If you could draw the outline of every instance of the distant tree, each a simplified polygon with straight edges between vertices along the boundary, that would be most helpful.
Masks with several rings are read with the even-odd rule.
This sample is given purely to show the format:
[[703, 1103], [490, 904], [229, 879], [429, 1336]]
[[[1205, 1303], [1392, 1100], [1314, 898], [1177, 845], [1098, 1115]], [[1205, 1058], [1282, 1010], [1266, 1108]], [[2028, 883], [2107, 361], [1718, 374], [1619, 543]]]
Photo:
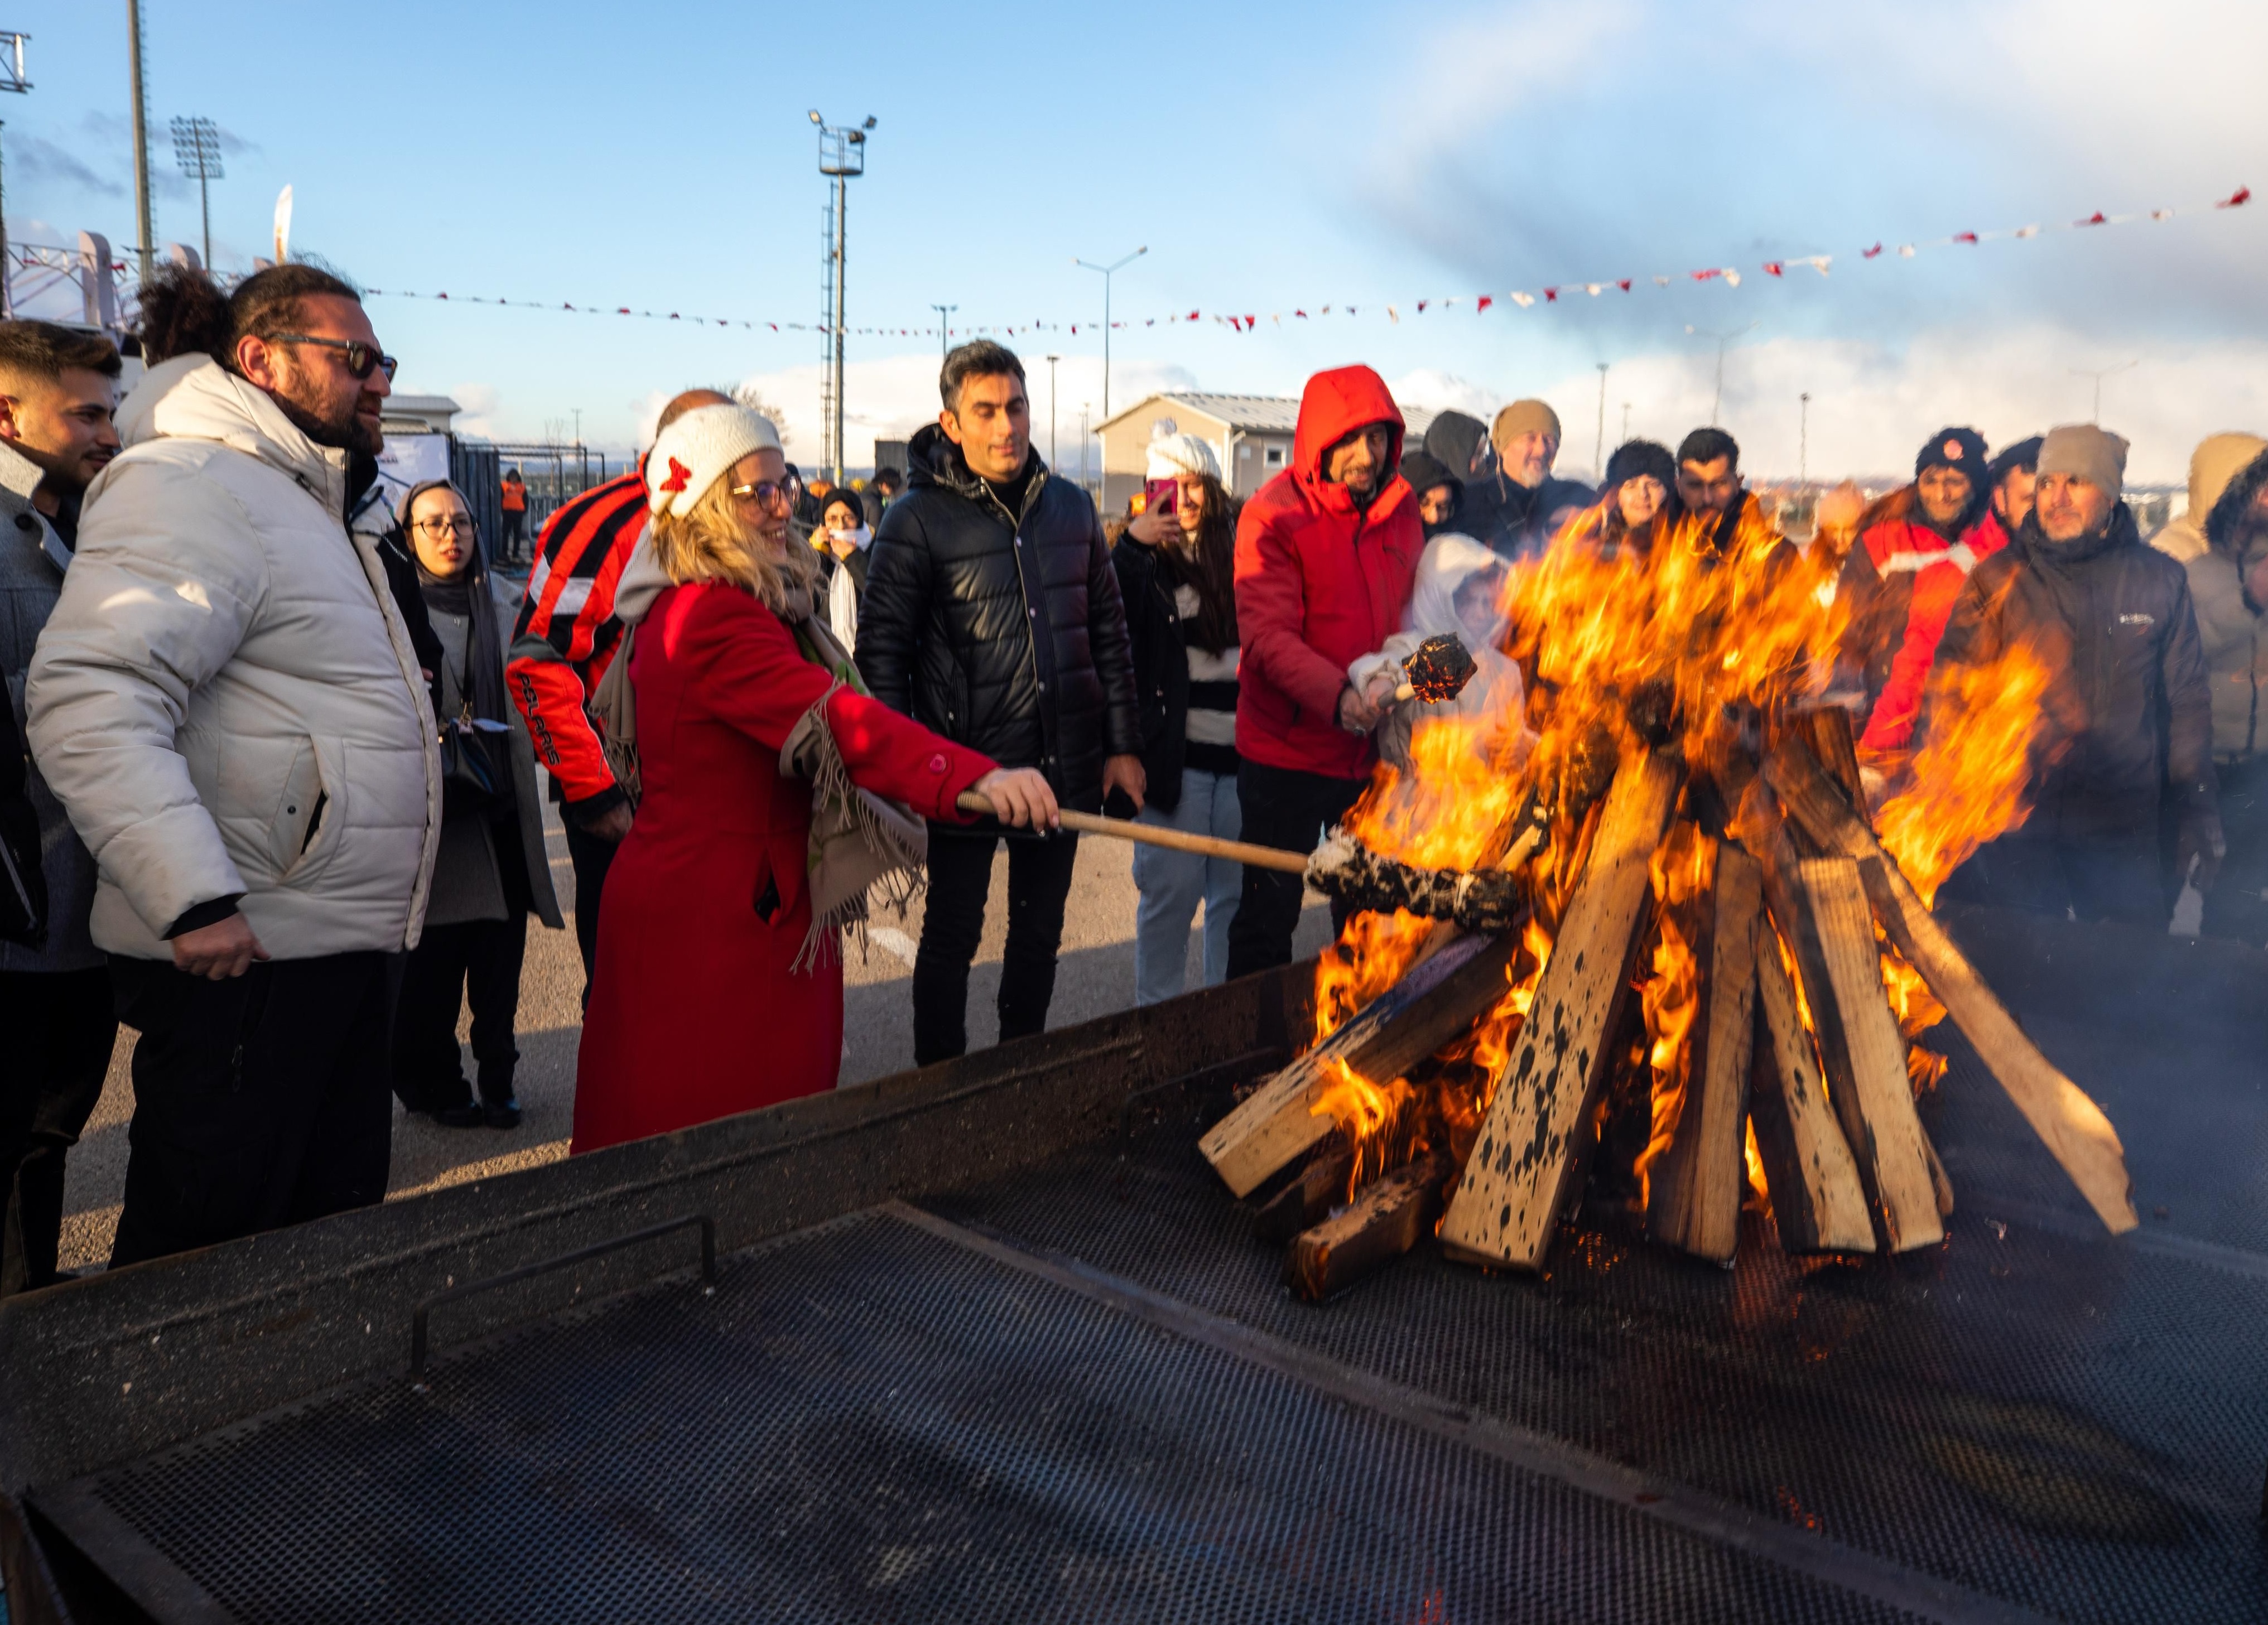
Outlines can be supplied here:
[[736, 401], [748, 409], [769, 418], [785, 438], [787, 431], [787, 416], [783, 411], [767, 399], [753, 382], [744, 382], [735, 386], [728, 392]]

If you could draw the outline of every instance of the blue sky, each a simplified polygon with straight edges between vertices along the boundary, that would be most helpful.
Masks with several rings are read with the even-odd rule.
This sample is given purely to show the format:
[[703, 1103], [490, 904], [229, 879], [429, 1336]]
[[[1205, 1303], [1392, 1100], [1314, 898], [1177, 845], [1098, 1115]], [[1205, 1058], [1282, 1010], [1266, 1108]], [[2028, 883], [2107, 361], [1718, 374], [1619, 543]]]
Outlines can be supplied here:
[[[791, 320], [816, 319], [821, 189], [806, 108], [880, 121], [850, 206], [851, 323], [918, 327], [946, 300], [963, 325], [1079, 320], [1083, 331], [1018, 337], [1019, 349], [1062, 353], [1064, 458], [1081, 403], [1100, 406], [1100, 281], [1071, 262], [1151, 248], [1118, 282], [1121, 318], [1193, 308], [1260, 315], [1249, 335], [1204, 325], [1125, 328], [1114, 336], [1116, 405], [1156, 385], [1289, 393], [1317, 366], [1370, 361], [1413, 403], [1476, 407], [1541, 393], [1567, 420], [1566, 464], [1590, 463], [1604, 360], [1608, 428], [1671, 438], [1708, 415], [1715, 348], [1683, 328], [1734, 329], [1723, 414], [1760, 473], [1794, 471], [1800, 392], [1810, 391], [1810, 470], [1895, 469], [1941, 423], [1973, 422], [1996, 442], [2088, 413], [2087, 369], [2140, 362], [2106, 385], [2104, 422], [2133, 436], [2137, 478], [2177, 478], [2198, 435], [2268, 423], [2268, 207], [1862, 261], [1866, 246], [2207, 201], [2268, 177], [2268, 124], [2255, 86], [2268, 16], [2236, 4], [1742, 4], [1704, 22], [1696, 8], [1636, 4], [1053, 7], [998, 4], [976, 14], [887, 4], [842, 8], [392, 4], [379, 8], [145, 0], [159, 239], [195, 240], [197, 204], [164, 135], [174, 114], [210, 115], [230, 134], [229, 177], [214, 187], [215, 256], [227, 268], [261, 250], [276, 189], [295, 187], [294, 239], [369, 284]], [[530, 437], [581, 408], [587, 438], [628, 445], [666, 393], [693, 380], [753, 379], [784, 414], [794, 451], [816, 452], [817, 336], [379, 298], [372, 311], [410, 390], [453, 393], [491, 433]], [[23, 4], [34, 92], [2, 109], [11, 235], [133, 239], [123, 0]], [[851, 444], [933, 413], [934, 339], [851, 340]], [[1506, 290], [1624, 275], [1636, 289], [1518, 310]], [[1762, 260], [1830, 252], [1832, 276], [1763, 276]], [[1740, 288], [1645, 278], [1719, 263], [1743, 268]], [[1329, 303], [1359, 313], [1301, 323], [1290, 312]], [[1418, 317], [1416, 298], [1465, 301]]]

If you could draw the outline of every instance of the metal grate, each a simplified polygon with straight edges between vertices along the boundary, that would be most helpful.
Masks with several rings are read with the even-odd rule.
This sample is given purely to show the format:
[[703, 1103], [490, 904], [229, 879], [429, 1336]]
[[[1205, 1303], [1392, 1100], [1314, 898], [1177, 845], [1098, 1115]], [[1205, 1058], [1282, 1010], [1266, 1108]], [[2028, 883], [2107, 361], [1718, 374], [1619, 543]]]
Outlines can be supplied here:
[[441, 1363], [423, 1395], [401, 1380], [339, 1394], [90, 1482], [83, 1489], [231, 1613], [244, 1621], [821, 1620], [1861, 1621], [1904, 1616], [1395, 1421], [1341, 1404], [1274, 1371], [1175, 1336], [902, 1223], [880, 1217], [845, 1222], [731, 1261], [714, 1299], [662, 1287]]
[[[1422, 1251], [1321, 1308], [1293, 1302], [1277, 1283], [1281, 1254], [1259, 1246], [1183, 1134], [1161, 1133], [1123, 1154], [1094, 1151], [1024, 1180], [930, 1204], [946, 1217], [1074, 1258], [1378, 1376], [1719, 1496], [1963, 1587], [2073, 1621], [2182, 1622], [2268, 1619], [2268, 1558], [2257, 1524], [2268, 1437], [2268, 1279], [2070, 1231], [1997, 1219], [1992, 1195], [1971, 1183], [1943, 1250], [1896, 1261], [1793, 1261], [1752, 1231], [1733, 1272], [1597, 1230], [1566, 1239], [1544, 1280], [1486, 1276]], [[1995, 1157], [2021, 1162], [2021, 1121], [1998, 1099], [1940, 1117], [1940, 1136], [1991, 1137]]]

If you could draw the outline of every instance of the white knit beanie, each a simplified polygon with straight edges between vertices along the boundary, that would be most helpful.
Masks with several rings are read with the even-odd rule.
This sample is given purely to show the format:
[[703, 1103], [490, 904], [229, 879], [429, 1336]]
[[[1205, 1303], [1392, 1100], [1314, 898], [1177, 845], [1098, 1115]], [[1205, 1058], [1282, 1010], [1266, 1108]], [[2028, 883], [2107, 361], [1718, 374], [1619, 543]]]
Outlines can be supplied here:
[[1170, 433], [1152, 438], [1147, 446], [1147, 480], [1165, 480], [1185, 474], [1220, 480], [1219, 466], [1210, 443], [1189, 433]]
[[770, 419], [739, 404], [716, 404], [690, 410], [661, 430], [646, 459], [645, 474], [650, 511], [684, 516], [714, 482], [741, 459], [762, 450], [783, 450], [777, 430]]

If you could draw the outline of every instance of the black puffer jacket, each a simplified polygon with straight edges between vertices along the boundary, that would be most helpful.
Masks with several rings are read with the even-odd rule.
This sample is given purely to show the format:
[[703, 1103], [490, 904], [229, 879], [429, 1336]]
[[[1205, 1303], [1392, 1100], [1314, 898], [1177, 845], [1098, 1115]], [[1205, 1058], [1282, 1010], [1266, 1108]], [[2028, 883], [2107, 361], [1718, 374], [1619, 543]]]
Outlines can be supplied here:
[[1035, 453], [1020, 515], [1010, 515], [935, 423], [910, 442], [909, 489], [886, 512], [873, 545], [860, 611], [856, 664], [874, 695], [935, 732], [1012, 767], [1041, 767], [1064, 805], [1090, 812], [1100, 809], [1103, 758], [1142, 748], [1128, 636], [1117, 582], [1092, 500], [1074, 484], [1049, 477]]
[[2180, 564], [2140, 543], [2132, 512], [2122, 502], [2102, 534], [2066, 543], [2049, 541], [2032, 515], [2009, 546], [1977, 565], [1956, 600], [1939, 647], [1916, 737], [1917, 745], [1948, 720], [1940, 686], [1952, 667], [1984, 665], [2020, 643], [2041, 654], [2054, 673], [2042, 705], [2045, 721], [2035, 743], [2030, 814], [2021, 830], [2025, 838], [2080, 845], [2150, 845], [2158, 839], [2162, 805], [2172, 799], [2188, 814], [2213, 810], [2211, 696], [2189, 585]]
[[1591, 488], [1550, 475], [1533, 491], [1498, 473], [1469, 481], [1464, 487], [1458, 514], [1459, 527], [1507, 559], [1516, 562], [1538, 557], [1554, 538], [1548, 523], [1551, 515], [1567, 509], [1588, 507], [1595, 498]]

